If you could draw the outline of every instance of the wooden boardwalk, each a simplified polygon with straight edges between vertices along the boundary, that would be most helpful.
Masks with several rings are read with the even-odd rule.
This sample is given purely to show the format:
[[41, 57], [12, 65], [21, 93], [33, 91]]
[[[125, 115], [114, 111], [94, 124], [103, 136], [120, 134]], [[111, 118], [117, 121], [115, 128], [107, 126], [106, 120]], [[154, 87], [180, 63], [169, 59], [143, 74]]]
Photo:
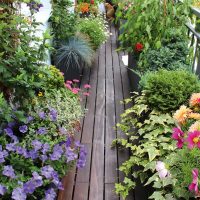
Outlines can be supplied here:
[[[120, 180], [123, 180], [123, 174], [117, 170], [122, 162], [128, 159], [129, 153], [121, 150], [119, 152], [116, 148], [111, 149], [112, 140], [122, 135], [120, 130], [114, 129], [116, 123], [120, 121], [120, 114], [124, 112], [125, 106], [119, 102], [128, 97], [129, 97], [129, 83], [126, 68], [121, 61], [122, 53], [118, 53], [115, 51], [117, 47], [116, 42], [117, 37], [115, 28], [111, 25], [110, 30], [111, 34], [108, 40], [97, 52], [94, 66], [90, 69], [85, 70], [83, 77], [82, 85], [87, 83], [91, 85], [90, 96], [83, 100], [83, 106], [88, 110], [82, 122], [82, 129], [77, 139], [81, 141], [81, 143], [85, 145], [87, 149], [87, 163], [84, 169], [75, 169], [66, 177], [63, 180], [65, 190], [59, 192], [58, 200], [121, 200], [122, 198], [117, 196], [114, 192], [114, 184]], [[134, 199], [133, 195], [126, 199]]]

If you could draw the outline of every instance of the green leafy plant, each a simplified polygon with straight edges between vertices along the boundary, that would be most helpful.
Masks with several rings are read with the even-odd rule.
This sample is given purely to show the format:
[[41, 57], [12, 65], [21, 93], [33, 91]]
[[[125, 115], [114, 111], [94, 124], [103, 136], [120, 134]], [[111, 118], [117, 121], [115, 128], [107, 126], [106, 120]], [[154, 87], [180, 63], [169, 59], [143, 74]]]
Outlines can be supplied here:
[[92, 62], [94, 58], [94, 52], [89, 43], [85, 40], [79, 37], [74, 37], [69, 39], [66, 45], [62, 45], [57, 51], [56, 60], [56, 66], [61, 67], [60, 69], [65, 73], [67, 73], [68, 69], [72, 67], [72, 68], [76, 68], [80, 70], [83, 66], [91, 66]]
[[160, 70], [156, 72], [152, 72], [148, 73], [142, 77], [140, 84], [142, 90], [144, 91], [146, 100], [148, 105], [153, 109], [155, 109], [164, 112], [168, 112], [175, 111], [181, 105], [187, 102], [187, 100], [192, 93], [200, 90], [200, 84], [198, 79], [197, 76], [190, 72], [183, 70], [168, 71], [163, 69]]
[[123, 26], [124, 30], [124, 34], [120, 35], [120, 40], [122, 44], [122, 48], [124, 45], [128, 51], [133, 52], [136, 44], [139, 42], [143, 44], [145, 50], [152, 48], [160, 48], [162, 45], [162, 39], [165, 34], [166, 30], [172, 27], [177, 28], [184, 25], [183, 24], [187, 21], [189, 13], [189, 9], [190, 1], [186, 0], [180, 2], [161, 0], [163, 1], [157, 0], [145, 0], [141, 2], [140, 0], [135, 0], [133, 5], [129, 10], [126, 16], [128, 22]]
[[94, 17], [92, 16], [88, 18], [80, 18], [77, 23], [77, 31], [84, 34], [89, 36], [91, 43], [95, 50], [96, 49], [102, 44], [102, 43], [106, 41], [108, 35], [107, 30], [105, 23], [105, 22], [101, 16], [97, 17]]
[[[146, 102], [144, 93], [140, 94], [142, 95], [137, 95], [133, 98], [134, 104], [131, 108], [127, 109], [122, 115], [121, 123], [116, 125], [128, 136], [128, 139], [117, 139], [114, 143], [116, 142], [123, 147], [130, 149], [131, 153], [129, 160], [125, 161], [119, 169], [125, 173], [126, 177], [124, 181], [116, 185], [116, 192], [122, 195], [124, 199], [130, 190], [134, 187], [136, 183], [136, 179], [139, 179], [141, 183], [147, 185], [156, 182], [155, 176], [155, 172], [156, 164], [157, 160], [163, 159], [167, 155], [169, 155], [169, 152], [173, 152], [176, 148], [175, 144], [171, 138], [171, 129], [174, 125], [174, 120], [170, 114], [164, 114], [154, 110], [153, 111]], [[126, 100], [126, 104], [133, 100]], [[132, 171], [133, 167], [134, 169], [133, 174]], [[131, 174], [132, 178], [129, 177]]]

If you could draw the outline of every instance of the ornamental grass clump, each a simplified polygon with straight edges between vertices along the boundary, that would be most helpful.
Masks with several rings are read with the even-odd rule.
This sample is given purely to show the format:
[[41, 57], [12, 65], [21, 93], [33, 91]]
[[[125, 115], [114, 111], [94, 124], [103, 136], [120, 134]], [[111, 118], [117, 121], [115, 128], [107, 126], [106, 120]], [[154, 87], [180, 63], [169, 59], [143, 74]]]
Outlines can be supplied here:
[[183, 70], [177, 70], [169, 71], [162, 69], [161, 70], [154, 72], [150, 72], [143, 76], [140, 82], [140, 86], [141, 88], [144, 92], [147, 103], [152, 109], [155, 109], [162, 112], [170, 112], [174, 111], [181, 105], [187, 102], [187, 100], [191, 94], [200, 90], [200, 83], [197, 76], [194, 74], [190, 72]]

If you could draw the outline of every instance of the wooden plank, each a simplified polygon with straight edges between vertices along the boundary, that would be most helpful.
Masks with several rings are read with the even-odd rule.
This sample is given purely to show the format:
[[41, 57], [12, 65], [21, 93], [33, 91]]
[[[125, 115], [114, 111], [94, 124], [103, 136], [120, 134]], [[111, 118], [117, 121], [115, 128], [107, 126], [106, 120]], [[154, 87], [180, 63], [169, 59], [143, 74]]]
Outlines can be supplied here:
[[96, 101], [96, 89], [97, 81], [98, 63], [98, 56], [97, 56], [95, 61], [95, 65], [93, 67], [91, 71], [90, 82], [91, 87], [90, 92], [90, 96], [87, 101], [87, 105], [86, 108], [88, 111], [85, 116], [84, 124], [83, 127], [82, 138], [81, 142], [85, 144], [86, 143], [90, 143], [91, 145], [93, 137], [92, 134], [94, 122], [95, 103]]
[[105, 184], [105, 200], [119, 200], [119, 197], [115, 194], [114, 189], [115, 191], [115, 185], [113, 184]]
[[[89, 183], [76, 183], [74, 195], [74, 198], [72, 199], [76, 200], [87, 200], [88, 198], [88, 193]], [[71, 199], [67, 199], [70, 200], [71, 200]]]
[[111, 145], [113, 140], [116, 139], [116, 133], [114, 129], [115, 123], [115, 100], [113, 73], [113, 64], [112, 59], [113, 61], [112, 55], [111, 42], [111, 38], [106, 44], [106, 119], [105, 148], [105, 183], [114, 183], [118, 180], [117, 167], [118, 169], [117, 158], [117, 149], [115, 148], [111, 149]]
[[97, 94], [96, 105], [95, 122], [94, 131], [93, 150], [92, 155], [91, 170], [90, 181], [89, 200], [103, 200], [104, 198], [104, 135], [105, 129], [104, 131], [105, 125], [105, 45], [101, 45], [103, 46], [100, 48], [99, 59], [99, 68], [98, 75]]
[[64, 190], [60, 190], [58, 196], [58, 200], [71, 200], [73, 195], [74, 182], [75, 172], [75, 166], [74, 169], [68, 173], [68, 175], [64, 177], [62, 181], [64, 188]]

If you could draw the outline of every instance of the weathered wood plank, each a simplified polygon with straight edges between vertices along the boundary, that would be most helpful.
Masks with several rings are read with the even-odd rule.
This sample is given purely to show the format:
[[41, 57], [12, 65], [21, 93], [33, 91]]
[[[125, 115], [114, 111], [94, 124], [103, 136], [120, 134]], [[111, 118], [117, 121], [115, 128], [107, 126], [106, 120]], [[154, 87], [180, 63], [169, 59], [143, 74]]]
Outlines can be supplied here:
[[115, 191], [115, 185], [113, 184], [105, 184], [105, 200], [119, 200], [119, 197], [115, 194], [114, 189]]
[[[72, 199], [77, 200], [87, 200], [88, 198], [88, 193], [89, 183], [76, 183], [74, 194], [74, 198]], [[69, 198], [68, 200], [70, 200]]]
[[95, 120], [94, 133], [93, 146], [92, 159], [91, 166], [90, 185], [89, 196], [89, 200], [103, 200], [104, 198], [104, 143], [105, 121], [105, 45], [101, 45], [103, 46], [100, 48], [99, 59], [99, 68], [98, 77], [97, 92], [96, 107]]

